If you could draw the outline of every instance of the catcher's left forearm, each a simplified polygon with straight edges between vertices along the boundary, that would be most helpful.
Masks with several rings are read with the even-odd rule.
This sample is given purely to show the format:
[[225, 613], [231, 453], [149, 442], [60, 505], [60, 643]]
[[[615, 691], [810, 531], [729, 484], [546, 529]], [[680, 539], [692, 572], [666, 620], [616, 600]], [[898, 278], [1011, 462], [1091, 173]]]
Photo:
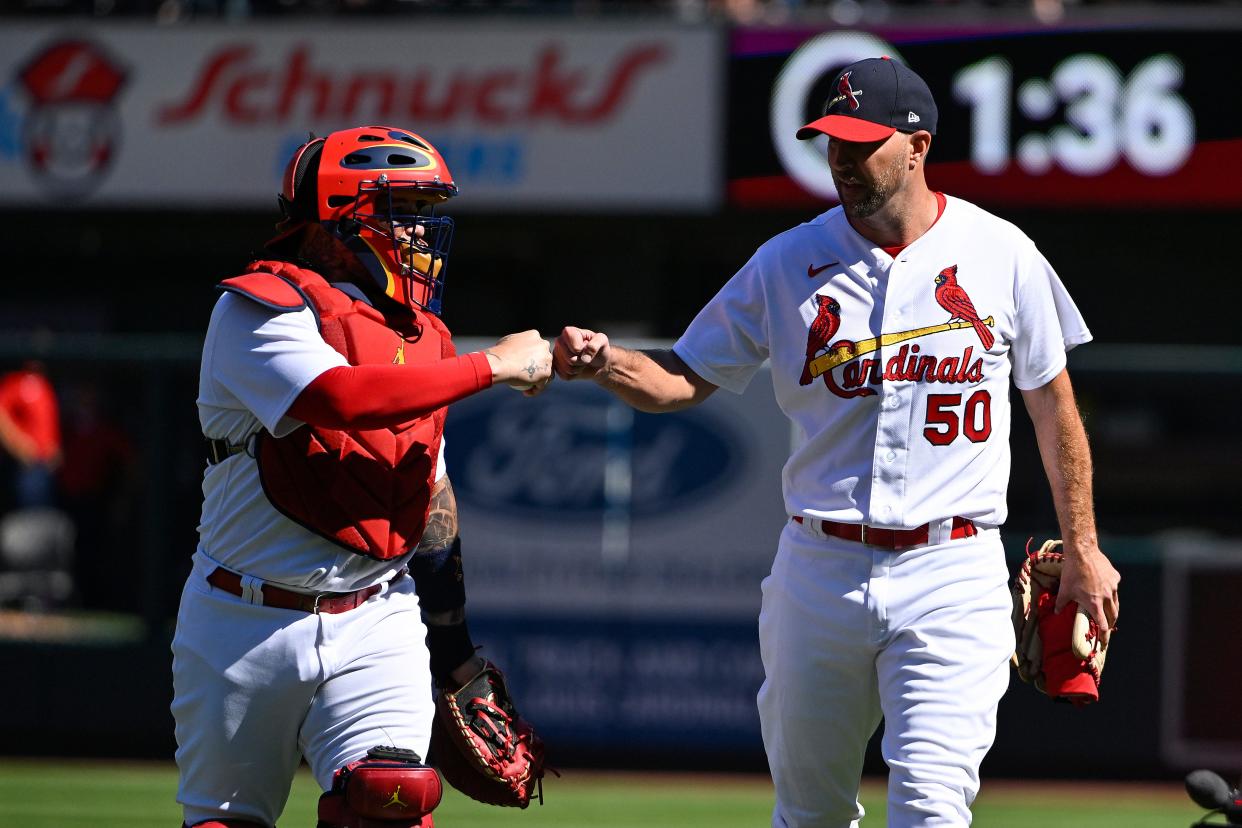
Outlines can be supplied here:
[[458, 516], [454, 490], [448, 477], [444, 475], [434, 486], [424, 531], [411, 562], [411, 568], [425, 623], [439, 626], [460, 623], [464, 618], [465, 593], [458, 532]]
[[1066, 550], [1071, 554], [1078, 549], [1095, 547], [1098, 543], [1095, 524], [1092, 481], [1093, 469], [1088, 440], [1074, 396], [1068, 373], [1064, 371], [1042, 388], [1022, 393], [1034, 425], [1043, 464], [1049, 483]]
[[411, 564], [411, 573], [414, 579], [427, 631], [426, 641], [429, 653], [432, 677], [441, 685], [447, 684], [451, 674], [474, 656], [475, 648], [466, 623], [464, 580], [462, 575], [460, 538], [455, 538], [449, 547], [432, 553], [420, 553], [415, 555]]
[[448, 547], [458, 535], [458, 516], [454, 490], [447, 475], [440, 478], [433, 487], [427, 519], [423, 534], [416, 548], [416, 554], [427, 554]]
[[430, 655], [432, 677], [440, 684], [446, 684], [451, 673], [474, 656], [475, 650], [465, 619], [465, 592], [456, 503], [451, 483], [445, 476], [436, 484], [424, 534], [411, 561], [410, 568], [427, 630], [427, 644]]

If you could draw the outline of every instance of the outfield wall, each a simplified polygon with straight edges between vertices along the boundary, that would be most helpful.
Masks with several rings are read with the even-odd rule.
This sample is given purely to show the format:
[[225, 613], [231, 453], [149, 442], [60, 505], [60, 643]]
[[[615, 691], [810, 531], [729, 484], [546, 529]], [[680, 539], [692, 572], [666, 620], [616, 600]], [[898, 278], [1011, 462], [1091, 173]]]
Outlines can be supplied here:
[[[505, 666], [525, 712], [547, 735], [559, 763], [626, 767], [761, 768], [764, 764], [753, 700], [762, 679], [755, 632], [760, 590], [783, 520], [778, 481], [790, 436], [761, 371], [743, 397], [721, 391], [696, 410], [661, 416], [632, 413], [589, 384], [557, 383], [535, 400], [498, 388], [455, 406], [447, 423], [447, 455], [461, 509], [472, 626], [487, 655]], [[1241, 766], [1229, 659], [1235, 631], [1238, 544], [1199, 531], [1126, 532], [1146, 509], [1145, 525], [1159, 521], [1159, 504], [1176, 493], [1158, 491], [1150, 502], [1134, 500], [1127, 487], [1151, 485], [1123, 462], [1126, 451], [1167, 477], [1155, 448], [1135, 449], [1141, 439], [1154, 441], [1157, 398], [1137, 426], [1127, 402], [1140, 389], [1123, 367], [1143, 363], [1167, 382], [1189, 361], [1205, 366], [1225, 401], [1237, 393], [1234, 351], [1178, 352], [1162, 366], [1139, 347], [1118, 361], [1075, 351], [1071, 359], [1097, 447], [1103, 545], [1123, 572], [1123, 620], [1105, 675], [1102, 703], [1084, 711], [1053, 703], [1016, 681], [1002, 704], [998, 740], [984, 771], [998, 775], [1073, 775], [1120, 778], [1169, 776], [1198, 765]], [[43, 357], [61, 389], [87, 378], [131, 391], [124, 418], [139, 441], [141, 520], [109, 547], [92, 531], [80, 559], [83, 593], [124, 603], [82, 614], [0, 615], [0, 754], [171, 757], [169, 642], [176, 599], [192, 547], [201, 467], [192, 400], [196, 344], [181, 340], [92, 340], [61, 337], [22, 345]], [[1028, 535], [1043, 537], [1055, 531], [1029, 427], [1015, 425], [1011, 521], [1003, 533], [1012, 570]], [[874, 748], [868, 767], [882, 767]]]
[[[753, 698], [761, 680], [753, 620], [587, 617], [548, 612], [511, 616], [481, 611], [472, 615], [472, 628], [489, 656], [504, 664], [523, 711], [546, 735], [553, 764], [563, 768], [584, 766], [643, 769], [764, 769]], [[992, 777], [1053, 778], [1176, 779], [1193, 767], [1208, 766], [1232, 775], [1239, 764], [1219, 757], [1162, 752], [1161, 677], [1168, 663], [1159, 649], [1162, 633], [1159, 615], [1141, 610], [1162, 601], [1161, 571], [1148, 542], [1110, 538], [1110, 549], [1125, 575], [1125, 604], [1131, 609], [1108, 662], [1100, 704], [1085, 710], [1055, 704], [1014, 678], [1001, 706], [997, 741], [983, 768]], [[103, 642], [0, 641], [0, 658], [7, 679], [0, 685], [0, 755], [172, 758], [170, 629], [157, 639]], [[1232, 628], [1198, 628], [1200, 647], [1226, 652], [1233, 642]], [[867, 763], [868, 772], [881, 772], [883, 765], [874, 739]], [[1224, 698], [1232, 686], [1216, 682], [1211, 688]], [[1011, 550], [1023, 539], [1008, 535]]]

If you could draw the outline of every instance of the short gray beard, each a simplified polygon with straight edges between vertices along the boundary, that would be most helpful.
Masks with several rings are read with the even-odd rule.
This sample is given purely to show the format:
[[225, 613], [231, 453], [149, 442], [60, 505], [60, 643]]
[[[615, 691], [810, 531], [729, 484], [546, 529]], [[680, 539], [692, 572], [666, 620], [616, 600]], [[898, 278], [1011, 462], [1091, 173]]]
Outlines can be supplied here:
[[906, 159], [903, 155], [898, 155], [891, 166], [885, 169], [860, 199], [852, 203], [842, 202], [843, 210], [850, 216], [857, 218], [867, 218], [874, 214], [887, 203], [899, 187]]

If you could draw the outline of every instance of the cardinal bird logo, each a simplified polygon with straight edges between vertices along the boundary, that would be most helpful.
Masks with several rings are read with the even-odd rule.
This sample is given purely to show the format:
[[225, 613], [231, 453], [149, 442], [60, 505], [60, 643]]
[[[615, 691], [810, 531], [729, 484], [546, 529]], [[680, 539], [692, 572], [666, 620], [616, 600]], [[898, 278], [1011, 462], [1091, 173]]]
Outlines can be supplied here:
[[859, 110], [860, 104], [856, 96], [863, 94], [862, 90], [853, 90], [850, 83], [850, 76], [853, 72], [846, 72], [842, 76], [838, 84], [838, 91], [841, 96], [847, 100], [851, 111]]
[[806, 357], [799, 383], [804, 386], [811, 384], [814, 378], [811, 372], [811, 362], [828, 347], [830, 341], [840, 327], [840, 305], [834, 298], [816, 293], [817, 315], [810, 325], [806, 347]]
[[970, 323], [976, 332], [985, 350], [990, 350], [994, 343], [994, 335], [981, 320], [968, 294], [957, 282], [958, 265], [954, 264], [941, 271], [935, 278], [935, 297], [939, 305], [951, 314], [950, 321], [959, 320]]

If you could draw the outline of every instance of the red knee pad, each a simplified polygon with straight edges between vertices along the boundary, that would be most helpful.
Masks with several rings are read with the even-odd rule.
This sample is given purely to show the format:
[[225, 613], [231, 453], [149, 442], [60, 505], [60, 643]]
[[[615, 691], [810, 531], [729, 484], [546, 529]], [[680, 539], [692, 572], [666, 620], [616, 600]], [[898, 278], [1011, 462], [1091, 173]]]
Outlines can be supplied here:
[[319, 804], [319, 828], [433, 828], [431, 813], [441, 800], [442, 788], [439, 776], [435, 770], [423, 764], [413, 751], [379, 746], [369, 751], [366, 759], [351, 763], [336, 772], [331, 790], [321, 796]]
[[212, 820], [196, 823], [192, 826], [186, 826], [183, 822], [183, 828], [266, 828], [263, 824], [247, 820], [237, 819], [226, 819], [224, 820]]

